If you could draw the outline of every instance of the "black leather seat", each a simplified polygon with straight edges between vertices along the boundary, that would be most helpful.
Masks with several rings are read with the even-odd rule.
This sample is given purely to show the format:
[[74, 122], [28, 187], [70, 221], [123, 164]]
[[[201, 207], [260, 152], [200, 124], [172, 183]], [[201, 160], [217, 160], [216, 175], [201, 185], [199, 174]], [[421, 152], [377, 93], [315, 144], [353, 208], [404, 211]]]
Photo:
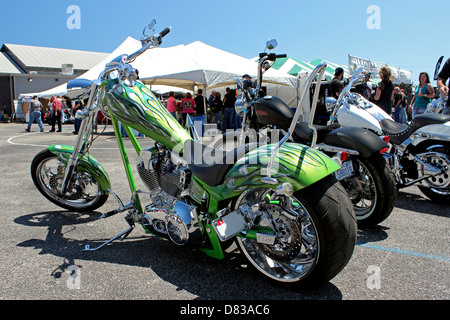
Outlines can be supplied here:
[[237, 160], [244, 156], [248, 151], [257, 146], [249, 145], [243, 145], [231, 151], [226, 151], [212, 148], [201, 143], [191, 140], [190, 140], [185, 143], [184, 148], [183, 157], [187, 162], [193, 175], [207, 184], [211, 186], [217, 186], [223, 183], [225, 177], [228, 172], [233, 166]]
[[394, 121], [389, 119], [385, 119], [380, 122], [383, 132], [389, 136], [390, 140], [393, 144], [399, 145], [415, 132], [417, 130], [425, 126], [429, 125], [438, 124], [442, 124], [450, 121], [450, 116], [441, 114], [427, 113], [418, 116], [408, 125], [400, 124]]
[[[312, 141], [313, 135], [313, 131], [310, 127], [309, 129], [309, 124], [306, 122], [298, 122], [295, 128], [294, 135], [294, 139], [297, 138], [302, 139], [308, 141]], [[337, 122], [333, 124], [327, 126], [315, 125], [313, 126], [317, 129], [318, 137], [317, 141], [322, 141], [324, 136], [328, 133], [336, 129], [340, 128], [340, 126]]]

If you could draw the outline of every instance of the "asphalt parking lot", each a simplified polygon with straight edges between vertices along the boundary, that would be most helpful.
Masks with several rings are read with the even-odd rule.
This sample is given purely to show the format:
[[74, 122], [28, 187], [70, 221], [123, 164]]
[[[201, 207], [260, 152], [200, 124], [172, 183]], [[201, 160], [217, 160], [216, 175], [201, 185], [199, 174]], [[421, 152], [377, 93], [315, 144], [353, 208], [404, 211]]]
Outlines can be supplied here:
[[[128, 228], [122, 214], [102, 221], [96, 220], [101, 214], [117, 207], [117, 202], [111, 197], [100, 211], [90, 215], [62, 210], [45, 199], [35, 188], [30, 176], [30, 164], [34, 156], [48, 145], [55, 144], [74, 145], [73, 125], [65, 125], [62, 133], [40, 133], [37, 124], [33, 125], [31, 133], [24, 132], [26, 125], [21, 123], [0, 124], [0, 199], [2, 226], [0, 230], [0, 299], [5, 300], [143, 300], [255, 300], [260, 301], [295, 300], [448, 300], [450, 296], [450, 206], [432, 203], [421, 194], [417, 187], [411, 187], [400, 191], [395, 209], [389, 218], [376, 227], [358, 230], [358, 243], [353, 256], [346, 268], [330, 282], [322, 287], [309, 291], [288, 289], [263, 281], [247, 264], [245, 259], [235, 251], [223, 261], [215, 261], [199, 252], [176, 247], [170, 243], [148, 235], [139, 227], [124, 242], [116, 242], [97, 252], [83, 252], [84, 245], [96, 246]], [[129, 201], [130, 195], [115, 138], [108, 127], [105, 133], [97, 139], [91, 150], [92, 155], [100, 161], [110, 175], [113, 190], [125, 201]], [[140, 145], [150, 147], [151, 140], [139, 138]], [[130, 150], [130, 160], [136, 159]], [[138, 180], [138, 187], [144, 188]]]

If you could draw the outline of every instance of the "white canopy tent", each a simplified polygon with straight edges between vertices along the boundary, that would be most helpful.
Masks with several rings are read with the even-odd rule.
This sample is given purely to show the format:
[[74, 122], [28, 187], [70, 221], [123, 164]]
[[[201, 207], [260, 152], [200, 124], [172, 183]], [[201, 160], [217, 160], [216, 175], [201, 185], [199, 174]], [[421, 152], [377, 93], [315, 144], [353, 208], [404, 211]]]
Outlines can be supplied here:
[[[174, 47], [162, 53], [166, 57], [171, 54], [170, 60], [173, 63], [169, 66], [161, 62], [164, 57], [159, 57], [151, 50], [144, 54], [146, 63], [155, 60], [155, 65], [152, 65], [152, 70], [144, 75], [141, 72], [141, 77], [147, 84], [182, 85], [186, 83], [189, 87], [192, 83], [204, 85], [209, 89], [225, 86], [229, 86], [235, 84], [235, 77], [241, 75], [248, 74], [256, 78], [257, 70], [257, 63], [242, 57], [213, 47], [198, 41], [188, 45]], [[271, 68], [264, 76], [264, 82], [278, 84], [293, 87], [297, 87], [297, 78], [275, 70]]]
[[[213, 47], [198, 41], [187, 45], [181, 45], [165, 48], [155, 48], [144, 53], [133, 62], [133, 67], [139, 70], [140, 79], [146, 84], [153, 86], [158, 85], [179, 87], [193, 92], [196, 87], [210, 90], [216, 88], [234, 85], [236, 76], [248, 74], [256, 79], [257, 63], [248, 59], [239, 56]], [[276, 95], [283, 99], [293, 108], [297, 106], [299, 82], [298, 78], [271, 68], [264, 76], [263, 86], [267, 86], [269, 95]], [[104, 69], [106, 64], [118, 56], [125, 54], [130, 54], [141, 48], [141, 42], [129, 36], [123, 43], [98, 65], [79, 77], [83, 79], [94, 80]], [[67, 95], [66, 85], [61, 85], [55, 88], [39, 93], [28, 93], [20, 96], [31, 96], [36, 95], [43, 98], [48, 98], [54, 95]]]

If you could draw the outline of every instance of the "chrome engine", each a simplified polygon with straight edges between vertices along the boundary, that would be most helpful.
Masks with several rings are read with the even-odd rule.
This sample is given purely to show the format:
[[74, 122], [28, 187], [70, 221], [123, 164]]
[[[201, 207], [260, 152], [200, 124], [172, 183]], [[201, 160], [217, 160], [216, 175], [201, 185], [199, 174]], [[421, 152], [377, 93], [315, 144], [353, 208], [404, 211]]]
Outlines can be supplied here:
[[170, 152], [155, 147], [142, 152], [137, 167], [138, 173], [151, 194], [151, 204], [145, 207], [143, 226], [149, 231], [161, 237], [169, 239], [179, 246], [195, 246], [200, 245], [203, 239], [203, 231], [198, 220], [197, 208], [181, 200], [184, 192], [186, 192], [187, 178], [187, 168], [181, 159], [175, 158]]

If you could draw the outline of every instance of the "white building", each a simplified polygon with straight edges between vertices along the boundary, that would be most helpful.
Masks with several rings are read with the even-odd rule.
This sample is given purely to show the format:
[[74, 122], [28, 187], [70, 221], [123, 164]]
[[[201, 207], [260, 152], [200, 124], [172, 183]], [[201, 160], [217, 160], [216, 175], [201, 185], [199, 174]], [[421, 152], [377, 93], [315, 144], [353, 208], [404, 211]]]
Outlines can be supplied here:
[[20, 94], [31, 92], [41, 92], [55, 87], [79, 76], [89, 70], [110, 54], [104, 53], [33, 46], [10, 44], [5, 44], [1, 47], [0, 54], [0, 112], [11, 117], [16, 111], [14, 106], [17, 105], [17, 100]]

